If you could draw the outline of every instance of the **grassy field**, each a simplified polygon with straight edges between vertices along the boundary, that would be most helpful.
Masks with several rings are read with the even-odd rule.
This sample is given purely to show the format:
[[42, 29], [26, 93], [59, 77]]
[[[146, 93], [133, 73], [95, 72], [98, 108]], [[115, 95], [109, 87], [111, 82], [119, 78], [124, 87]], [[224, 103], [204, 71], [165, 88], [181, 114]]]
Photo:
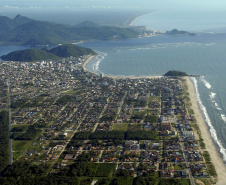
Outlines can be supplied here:
[[160, 102], [160, 97], [158, 96], [151, 96], [148, 100], [150, 101], [148, 102], [154, 102], [152, 101], [159, 102]]
[[13, 151], [15, 151], [13, 154], [14, 161], [15, 160], [17, 160], [29, 146], [30, 145], [32, 141], [13, 141]]
[[80, 91], [82, 90], [69, 90], [71, 91], [66, 91], [65, 94], [70, 94], [75, 95], [82, 92]]
[[127, 123], [115, 123], [113, 127], [113, 131], [127, 131], [128, 125]]
[[140, 124], [129, 124], [128, 127], [128, 129], [126, 130], [131, 131], [142, 131], [143, 129], [142, 125]]

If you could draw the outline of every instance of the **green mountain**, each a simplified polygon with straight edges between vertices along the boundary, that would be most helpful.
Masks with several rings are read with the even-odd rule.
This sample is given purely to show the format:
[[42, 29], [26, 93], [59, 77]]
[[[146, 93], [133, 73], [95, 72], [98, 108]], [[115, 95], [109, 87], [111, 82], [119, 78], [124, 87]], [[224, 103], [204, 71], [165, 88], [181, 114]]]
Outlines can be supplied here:
[[100, 27], [100, 25], [92, 22], [90, 21], [85, 21], [83, 22], [78, 24], [74, 27]]
[[69, 40], [73, 39], [72, 34], [72, 32], [69, 27], [62, 25], [40, 21], [30, 21], [30, 22], [23, 24], [8, 32], [0, 35], [0, 41], [4, 41], [8, 43], [16, 43], [23, 44], [35, 46], [36, 45], [55, 45], [63, 42], [69, 39]]
[[59, 44], [66, 43], [83, 40], [97, 40], [122, 39], [138, 37], [139, 33], [133, 29], [129, 28], [123, 28], [99, 25], [88, 21], [83, 22], [73, 27], [68, 25], [57, 24], [49, 22], [33, 20], [23, 16], [18, 15], [13, 19], [6, 17], [0, 15], [0, 43], [5, 44], [10, 44], [29, 45], [33, 46], [42, 45], [55, 45]]
[[37, 49], [29, 49], [25, 50], [21, 50], [12, 52], [6, 55], [1, 56], [2, 59], [4, 60], [17, 61], [21, 61], [28, 62], [42, 60], [55, 59], [59, 58], [57, 56], [47, 52]]
[[9, 32], [10, 31], [23, 24], [27, 23], [34, 20], [31, 19], [20, 15], [18, 15], [13, 19], [11, 19], [5, 16], [0, 16], [0, 34], [3, 33]]
[[174, 29], [170, 31], [165, 32], [170, 35], [186, 35], [195, 36], [195, 34], [193, 33], [191, 33], [187, 31], [180, 31], [176, 29]]
[[62, 45], [57, 47], [50, 50], [48, 51], [51, 53], [60, 57], [62, 57], [66, 58], [71, 56], [75, 57], [79, 57], [85, 55], [91, 55], [89, 54], [95, 55], [96, 53], [92, 50], [91, 49], [78, 46], [71, 44], [65, 44], [67, 45]]
[[62, 45], [54, 48], [50, 50], [46, 49], [45, 50], [35, 49], [31, 49], [15, 51], [10, 53], [6, 55], [1, 56], [1, 57], [3, 60], [14, 61], [18, 61], [29, 62], [43, 60], [53, 60], [58, 59], [62, 57], [64, 58], [72, 56], [75, 57], [79, 57], [85, 55], [95, 55], [96, 53], [92, 50], [91, 49], [78, 46], [70, 44], [65, 44], [67, 45]]
[[99, 27], [81, 27], [74, 29], [74, 33], [83, 37], [90, 39], [106, 40], [117, 39], [122, 39], [133, 38], [137, 36], [137, 31], [134, 30], [130, 28], [108, 27], [110, 26], [103, 26]]
[[6, 32], [7, 32], [15, 28], [16, 26], [15, 22], [11, 19], [7, 17], [3, 16], [0, 16], [0, 34]]
[[19, 25], [21, 25], [27, 23], [34, 20], [31, 19], [26, 17], [19, 14], [12, 20]]

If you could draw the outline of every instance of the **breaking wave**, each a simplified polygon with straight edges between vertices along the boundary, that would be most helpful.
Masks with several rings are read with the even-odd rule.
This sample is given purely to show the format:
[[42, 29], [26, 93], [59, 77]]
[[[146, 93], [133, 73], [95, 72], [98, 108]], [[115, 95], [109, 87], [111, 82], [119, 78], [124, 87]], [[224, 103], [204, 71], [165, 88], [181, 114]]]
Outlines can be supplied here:
[[91, 63], [87, 64], [87, 69], [93, 72], [97, 73], [101, 73], [100, 69], [99, 71], [99, 66], [101, 62], [107, 55], [107, 53], [99, 52], [98, 51], [98, 55], [91, 61], [89, 62]]
[[[214, 141], [217, 145], [219, 148], [219, 150], [223, 157], [223, 160], [226, 161], [226, 150], [223, 146], [220, 140], [218, 139], [216, 130], [215, 129], [213, 126], [209, 116], [207, 112], [206, 108], [203, 104], [201, 100], [200, 95], [198, 89], [197, 80], [193, 77], [191, 77], [191, 79], [194, 85], [196, 96], [197, 101], [202, 112], [204, 117], [205, 121], [209, 127], [209, 130], [212, 137]], [[226, 121], [226, 116], [223, 116], [222, 114], [222, 119], [225, 119]], [[209, 85], [211, 89], [211, 85], [206, 81], [204, 82], [207, 82], [206, 85], [207, 83], [209, 88]], [[201, 79], [202, 81], [205, 79]]]
[[206, 88], [211, 89], [212, 86], [211, 85], [208, 81], [205, 80], [204, 76], [203, 76], [200, 78], [202, 82], [203, 82], [206, 87]]

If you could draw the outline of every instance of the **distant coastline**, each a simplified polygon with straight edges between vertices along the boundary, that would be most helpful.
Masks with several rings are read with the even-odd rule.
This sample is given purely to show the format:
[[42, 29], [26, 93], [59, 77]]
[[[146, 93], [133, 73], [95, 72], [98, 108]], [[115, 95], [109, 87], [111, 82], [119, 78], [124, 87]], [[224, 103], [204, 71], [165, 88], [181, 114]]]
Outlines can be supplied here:
[[135, 26], [134, 24], [142, 17], [145, 15], [150, 14], [148, 13], [141, 15], [132, 20], [129, 24], [130, 27]]
[[144, 13], [144, 14], [137, 17], [132, 20], [129, 24], [130, 27], [135, 26], [136, 26], [135, 23], [141, 18], [146, 15], [151, 14], [155, 12], [158, 12], [156, 11], [151, 11], [147, 13]]

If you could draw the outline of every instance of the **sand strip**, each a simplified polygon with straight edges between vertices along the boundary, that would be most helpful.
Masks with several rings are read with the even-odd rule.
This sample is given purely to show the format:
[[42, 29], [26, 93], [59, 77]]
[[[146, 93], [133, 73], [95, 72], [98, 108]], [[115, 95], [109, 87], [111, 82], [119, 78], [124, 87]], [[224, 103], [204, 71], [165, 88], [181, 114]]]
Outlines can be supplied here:
[[[96, 57], [96, 55], [92, 55], [94, 56], [90, 56], [82, 65], [83, 69], [86, 71], [88, 71], [86, 68], [86, 66], [92, 59]], [[90, 72], [91, 71], [89, 71], [89, 72]]]
[[226, 168], [225, 166], [222, 158], [214, 143], [213, 139], [210, 134], [209, 129], [203, 117], [197, 101], [196, 98], [194, 86], [189, 77], [186, 77], [187, 84], [188, 86], [188, 90], [190, 97], [192, 105], [192, 109], [194, 110], [196, 119], [198, 124], [200, 128], [202, 137], [206, 146], [206, 149], [209, 153], [211, 157], [213, 164], [215, 165], [216, 171], [218, 175], [218, 180], [217, 185], [225, 185], [226, 183]]

